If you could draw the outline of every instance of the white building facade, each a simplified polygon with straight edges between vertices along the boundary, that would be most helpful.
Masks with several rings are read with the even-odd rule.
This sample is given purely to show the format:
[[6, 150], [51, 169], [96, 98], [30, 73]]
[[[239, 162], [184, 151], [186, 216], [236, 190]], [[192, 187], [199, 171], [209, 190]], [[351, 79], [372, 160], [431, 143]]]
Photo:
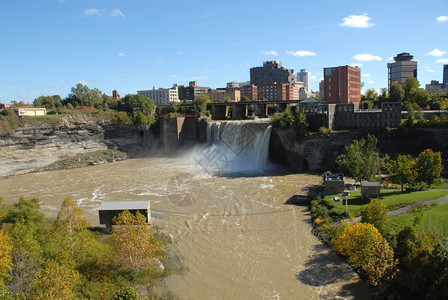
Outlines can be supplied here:
[[145, 96], [153, 100], [156, 105], [159, 104], [168, 104], [171, 102], [180, 102], [179, 98], [178, 87], [179, 86], [175, 85], [171, 88], [166, 89], [164, 88], [160, 88], [156, 89], [154, 88], [151, 90], [147, 90], [137, 91], [137, 94]]

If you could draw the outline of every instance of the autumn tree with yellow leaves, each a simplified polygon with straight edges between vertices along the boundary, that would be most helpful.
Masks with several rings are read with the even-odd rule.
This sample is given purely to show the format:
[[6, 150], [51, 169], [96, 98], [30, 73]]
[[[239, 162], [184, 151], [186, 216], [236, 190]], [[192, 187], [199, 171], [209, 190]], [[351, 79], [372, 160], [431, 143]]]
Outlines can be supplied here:
[[356, 222], [355, 224], [345, 228], [343, 232], [332, 244], [336, 252], [347, 257], [349, 262], [352, 266], [361, 270], [367, 277], [370, 284], [377, 286], [383, 278], [390, 275], [395, 268], [396, 262], [394, 259], [394, 253], [387, 242], [375, 226], [369, 223]]
[[113, 219], [115, 226], [113, 227], [110, 242], [113, 249], [113, 253], [111, 259], [111, 263], [120, 269], [126, 271], [136, 271], [150, 268], [155, 259], [162, 259], [164, 256], [163, 244], [153, 227], [148, 226], [145, 216], [137, 212], [135, 216], [126, 210], [122, 213]]

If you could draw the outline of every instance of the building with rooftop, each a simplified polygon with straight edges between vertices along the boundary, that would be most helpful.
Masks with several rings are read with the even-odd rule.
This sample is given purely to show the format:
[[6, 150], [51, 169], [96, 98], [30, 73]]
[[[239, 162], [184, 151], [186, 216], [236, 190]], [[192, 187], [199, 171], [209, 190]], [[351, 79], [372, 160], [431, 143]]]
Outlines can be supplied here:
[[417, 61], [413, 61], [413, 56], [406, 52], [399, 54], [393, 58], [396, 62], [387, 64], [388, 70], [388, 89], [394, 83], [402, 84], [407, 78], [412, 77], [417, 78]]
[[98, 209], [99, 213], [99, 220], [101, 225], [106, 225], [106, 228], [110, 228], [113, 224], [113, 219], [126, 210], [134, 215], [138, 212], [144, 216], [145, 216], [147, 224], [150, 224], [152, 220], [151, 217], [150, 205], [150, 201], [118, 201], [114, 202], [102, 202]]
[[448, 93], [448, 64], [445, 65], [443, 65], [443, 82], [442, 82], [444, 89], [446, 89]]
[[250, 69], [250, 83], [257, 86], [264, 85], [271, 85], [276, 83], [285, 84], [293, 84], [297, 79], [293, 69], [288, 69], [282, 66], [281, 61], [265, 61], [262, 67], [254, 67]]
[[197, 81], [190, 81], [188, 86], [186, 86], [182, 85], [178, 87], [179, 99], [182, 100], [193, 100], [199, 95], [209, 92], [210, 88], [210, 87], [199, 87]]
[[173, 87], [168, 89], [164, 88], [160, 88], [156, 89], [154, 86], [152, 90], [147, 90], [137, 91], [137, 94], [145, 96], [153, 100], [156, 105], [161, 104], [168, 104], [171, 102], [179, 102], [179, 98], [178, 89], [177, 85], [173, 85]]
[[432, 80], [430, 84], [426, 84], [426, 88], [425, 86], [426, 91], [430, 94], [438, 94], [445, 93], [445, 90], [443, 84], [436, 80]]
[[361, 99], [361, 71], [358, 67], [344, 66], [337, 67], [324, 68], [324, 98], [327, 104], [347, 104], [351, 103], [356, 104], [360, 103]]
[[311, 92], [311, 76], [310, 72], [305, 69], [300, 69], [300, 72], [297, 73], [297, 80], [304, 83], [304, 88], [305, 92]]

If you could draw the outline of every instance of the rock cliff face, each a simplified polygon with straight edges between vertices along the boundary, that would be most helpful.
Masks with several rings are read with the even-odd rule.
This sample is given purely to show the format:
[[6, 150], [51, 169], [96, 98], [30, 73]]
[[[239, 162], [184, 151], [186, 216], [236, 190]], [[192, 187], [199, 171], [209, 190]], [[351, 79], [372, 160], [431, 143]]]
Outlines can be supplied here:
[[[296, 137], [293, 129], [282, 129], [274, 128], [272, 131], [270, 145], [270, 158], [275, 162], [290, 166], [292, 170], [297, 172], [316, 171], [326, 171], [332, 169], [336, 157], [345, 152], [345, 145], [349, 145], [356, 139], [366, 138], [368, 132], [355, 130], [328, 134], [315, 134], [305, 137]], [[387, 153], [390, 155], [401, 153], [411, 154], [415, 156], [424, 150], [429, 148], [435, 151], [440, 151], [444, 160], [448, 159], [448, 130], [445, 128], [419, 128], [406, 134], [401, 133], [397, 130], [393, 130], [389, 131], [385, 130], [371, 131], [370, 134], [374, 134], [378, 139], [377, 149], [382, 154]]]
[[0, 175], [9, 174], [31, 169], [43, 167], [60, 159], [80, 153], [106, 149], [116, 149], [127, 153], [130, 158], [147, 154], [158, 146], [158, 135], [151, 130], [139, 130], [133, 125], [119, 125], [103, 121], [98, 121], [87, 115], [69, 115], [63, 117], [57, 127], [47, 123], [31, 124], [18, 129], [10, 134], [0, 137]]

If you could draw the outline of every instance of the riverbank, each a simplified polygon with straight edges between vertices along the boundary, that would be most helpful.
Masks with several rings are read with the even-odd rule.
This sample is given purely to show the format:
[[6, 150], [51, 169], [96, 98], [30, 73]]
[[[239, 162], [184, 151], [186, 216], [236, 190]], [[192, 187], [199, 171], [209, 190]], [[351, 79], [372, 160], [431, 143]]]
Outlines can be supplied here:
[[97, 151], [89, 152], [74, 155], [64, 159], [59, 160], [44, 167], [38, 168], [32, 168], [10, 173], [0, 176], [0, 180], [15, 176], [23, 175], [31, 173], [35, 173], [47, 171], [62, 170], [79, 168], [96, 165], [115, 162], [120, 161], [127, 159], [126, 153], [116, 150], [101, 150]]

